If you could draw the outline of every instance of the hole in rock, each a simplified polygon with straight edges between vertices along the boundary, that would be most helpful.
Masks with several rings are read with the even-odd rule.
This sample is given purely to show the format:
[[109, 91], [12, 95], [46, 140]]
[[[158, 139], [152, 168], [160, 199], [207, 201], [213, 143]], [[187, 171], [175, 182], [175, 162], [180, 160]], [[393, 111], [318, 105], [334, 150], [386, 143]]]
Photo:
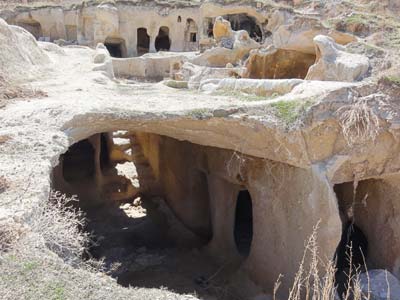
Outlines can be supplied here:
[[77, 39], [77, 26], [73, 25], [66, 25], [65, 27], [67, 40], [70, 41], [76, 41]]
[[[343, 226], [352, 219], [366, 237], [368, 241], [368, 247], [367, 264], [369, 268], [383, 268], [392, 269], [396, 264], [397, 255], [393, 245], [393, 229], [396, 225], [393, 216], [393, 212], [396, 207], [398, 193], [396, 184], [393, 184], [394, 180], [399, 180], [394, 176], [389, 176], [384, 179], [371, 179], [359, 181], [357, 185], [353, 182], [342, 183], [334, 185], [334, 191], [337, 197], [339, 211]], [[385, 232], [384, 237], [381, 232]]]
[[185, 38], [185, 40], [188, 42], [193, 43], [197, 42], [197, 35], [198, 29], [196, 24], [194, 20], [190, 18], [186, 20]]
[[[230, 299], [221, 295], [221, 288], [237, 266], [221, 270], [221, 266], [212, 261], [201, 249], [209, 243], [213, 235], [212, 229], [210, 195], [207, 173], [193, 166], [192, 147], [197, 145], [153, 134], [135, 132], [117, 131], [97, 134], [71, 145], [66, 153], [60, 156], [59, 163], [53, 170], [52, 185], [54, 189], [70, 195], [77, 195], [79, 199], [78, 205], [85, 213], [88, 221], [85, 230], [93, 233], [97, 243], [90, 248], [90, 255], [97, 259], [104, 259], [105, 269], [109, 275], [117, 279], [118, 283], [124, 286], [155, 288], [165, 287], [178, 293], [195, 293], [205, 298]], [[244, 255], [248, 255], [252, 236], [252, 203], [248, 191], [240, 191], [237, 198], [235, 229], [235, 238], [238, 250]]]
[[32, 34], [37, 40], [41, 37], [43, 36], [41, 24], [35, 20], [31, 19], [26, 19], [28, 20], [18, 21], [17, 24], [18, 26], [22, 27]]
[[250, 37], [257, 41], [257, 42], [261, 42], [263, 38], [263, 36], [261, 28], [254, 17], [249, 16], [246, 14], [230, 14], [223, 17], [231, 23], [231, 28], [236, 31], [241, 30], [245, 30], [249, 33]]
[[190, 37], [189, 41], [192, 42], [196, 42], [197, 38], [196, 35], [198, 34], [194, 33], [190, 33]]
[[244, 256], [248, 256], [250, 252], [251, 245], [253, 233], [253, 223], [252, 202], [250, 194], [247, 190], [243, 190], [238, 193], [235, 213], [234, 236], [236, 245], [239, 253]]
[[105, 41], [104, 45], [105, 45], [109, 52], [112, 57], [121, 58], [125, 57], [127, 56], [127, 52], [126, 47], [125, 40], [121, 38], [107, 38]]
[[149, 52], [150, 40], [150, 36], [148, 35], [147, 30], [146, 28], [138, 28], [137, 31], [137, 55], [139, 56], [145, 54]]
[[247, 77], [255, 79], [289, 79], [294, 78], [303, 79], [306, 77], [309, 67], [315, 63], [316, 57], [315, 55], [292, 50], [277, 49], [267, 53], [256, 53], [250, 56], [246, 63], [247, 73]]
[[161, 28], [160, 26], [159, 32], [156, 38], [155, 43], [155, 47], [157, 51], [170, 51], [171, 41], [169, 37], [169, 28], [164, 26], [162, 26]]
[[204, 21], [204, 25], [205, 33], [207, 37], [211, 38], [213, 37], [213, 33], [214, 19], [212, 18], [205, 18]]
[[65, 181], [70, 182], [86, 180], [90, 180], [94, 173], [95, 168], [94, 161], [94, 149], [87, 139], [79, 142], [71, 146], [68, 150], [63, 156], [63, 177]]
[[365, 222], [366, 204], [368, 197], [370, 188], [365, 180], [357, 184], [356, 186], [354, 182], [350, 182], [334, 185], [334, 191], [337, 197], [339, 212], [342, 223], [342, 234], [334, 256], [337, 271], [336, 272], [335, 278], [339, 295], [343, 295], [347, 288], [347, 279], [350, 273], [354, 276], [356, 272], [364, 272], [368, 266], [370, 261], [369, 256], [370, 245], [368, 240], [371, 233], [368, 230], [368, 226]]

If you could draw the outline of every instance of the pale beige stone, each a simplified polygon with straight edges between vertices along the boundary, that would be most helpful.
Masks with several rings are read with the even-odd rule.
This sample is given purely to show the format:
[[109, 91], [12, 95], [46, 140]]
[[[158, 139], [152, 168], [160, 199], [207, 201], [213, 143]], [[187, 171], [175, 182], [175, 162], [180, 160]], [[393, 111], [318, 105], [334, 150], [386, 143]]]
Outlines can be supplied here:
[[329, 37], [321, 35], [317, 35], [314, 39], [317, 55], [316, 62], [308, 71], [306, 79], [311, 80], [343, 81], [356, 81], [362, 79], [366, 74], [369, 68], [369, 61], [367, 57], [362, 55], [349, 53], [341, 46], [335, 43], [333, 39]]

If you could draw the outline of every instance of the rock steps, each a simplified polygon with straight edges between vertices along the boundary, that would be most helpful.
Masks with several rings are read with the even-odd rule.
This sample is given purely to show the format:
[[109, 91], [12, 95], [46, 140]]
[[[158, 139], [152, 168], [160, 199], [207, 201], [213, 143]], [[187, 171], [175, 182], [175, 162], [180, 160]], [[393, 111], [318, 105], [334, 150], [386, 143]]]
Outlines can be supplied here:
[[119, 201], [130, 199], [140, 194], [159, 195], [159, 190], [156, 178], [155, 178], [151, 167], [147, 159], [143, 153], [141, 146], [137, 141], [134, 133], [118, 131], [118, 132], [113, 133], [111, 139], [112, 145], [110, 153], [110, 162], [116, 164], [117, 176], [125, 178], [126, 179], [119, 178], [122, 184], [117, 190], [112, 186], [116, 183], [111, 181], [111, 190], [114, 190], [111, 194], [112, 199]]

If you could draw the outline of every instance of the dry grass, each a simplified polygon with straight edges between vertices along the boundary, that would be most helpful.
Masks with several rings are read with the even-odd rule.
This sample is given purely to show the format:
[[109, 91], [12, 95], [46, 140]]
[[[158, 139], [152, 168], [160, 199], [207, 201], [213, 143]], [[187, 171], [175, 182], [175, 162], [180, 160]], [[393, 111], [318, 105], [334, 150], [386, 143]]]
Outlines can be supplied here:
[[3, 252], [9, 251], [16, 242], [22, 235], [24, 230], [23, 231], [23, 227], [19, 225], [14, 222], [10, 222], [4, 221], [0, 223], [0, 254]]
[[374, 141], [379, 131], [379, 119], [378, 117], [369, 103], [370, 98], [367, 97], [363, 98], [358, 98], [354, 100], [351, 104], [343, 106], [336, 111], [336, 115], [338, 116], [344, 137], [349, 146], [356, 145], [354, 144], [364, 143], [370, 140]]
[[47, 248], [61, 257], [69, 264], [75, 264], [81, 261], [81, 259], [91, 241], [88, 233], [81, 230], [85, 224], [85, 219], [82, 211], [74, 207], [74, 202], [78, 201], [76, 197], [69, 198], [59, 192], [51, 191], [49, 200], [36, 208], [33, 212], [28, 224], [33, 231], [39, 233], [43, 239]]
[[35, 89], [26, 87], [23, 87], [13, 84], [0, 75], [0, 108], [4, 107], [10, 100], [17, 99], [38, 98], [47, 97], [46, 93], [40, 90]]
[[[318, 223], [314, 228], [312, 233], [306, 244], [302, 259], [300, 263], [298, 271], [295, 276], [292, 287], [290, 288], [288, 300], [338, 300], [337, 296], [335, 282], [335, 276], [336, 270], [333, 262], [324, 263], [319, 257], [317, 239]], [[347, 280], [347, 288], [343, 296], [343, 300], [369, 300], [371, 296], [363, 294], [359, 278], [360, 270], [349, 270]], [[276, 295], [279, 288], [281, 275], [275, 284], [274, 293], [274, 299], [277, 299]], [[351, 264], [351, 255], [350, 257], [350, 266]], [[351, 253], [351, 248], [349, 252]]]
[[24, 227], [11, 221], [0, 226], [0, 298], [6, 300], [41, 299], [67, 300], [92, 299], [138, 300], [149, 299], [196, 299], [198, 298], [173, 293], [161, 288], [157, 289], [147, 288], [126, 288], [119, 285], [113, 279], [100, 272], [102, 270], [82, 259], [82, 255], [90, 241], [90, 236], [80, 229], [85, 221], [83, 214], [72, 205], [77, 199], [67, 197], [57, 192], [52, 192], [49, 201], [38, 203], [31, 215], [26, 219]]

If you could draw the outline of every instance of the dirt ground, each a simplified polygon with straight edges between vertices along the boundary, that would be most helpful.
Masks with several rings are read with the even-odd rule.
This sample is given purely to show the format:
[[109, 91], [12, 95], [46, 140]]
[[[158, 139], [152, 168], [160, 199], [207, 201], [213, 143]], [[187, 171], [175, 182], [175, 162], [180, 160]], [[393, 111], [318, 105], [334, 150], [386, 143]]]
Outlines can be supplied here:
[[140, 205], [136, 206], [131, 203], [107, 203], [97, 208], [85, 209], [89, 222], [86, 230], [93, 232], [99, 245], [92, 248], [91, 253], [96, 259], [104, 259], [106, 271], [109, 275], [117, 279], [118, 283], [125, 286], [152, 288], [165, 288], [179, 294], [191, 294], [202, 299], [210, 300], [217, 299], [238, 299], [235, 295], [228, 291], [226, 284], [228, 268], [220, 267], [213, 263], [200, 249], [180, 248], [175, 245], [173, 241], [169, 240], [157, 223], [148, 216], [145, 209]]

